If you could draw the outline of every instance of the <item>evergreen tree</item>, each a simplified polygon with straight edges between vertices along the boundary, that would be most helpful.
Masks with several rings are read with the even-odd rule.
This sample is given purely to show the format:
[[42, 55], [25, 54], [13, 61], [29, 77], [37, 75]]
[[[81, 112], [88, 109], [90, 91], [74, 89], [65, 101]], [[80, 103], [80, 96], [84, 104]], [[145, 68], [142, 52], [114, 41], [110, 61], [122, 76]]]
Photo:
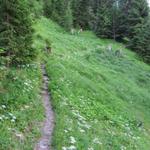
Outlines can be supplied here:
[[112, 20], [113, 26], [112, 24], [113, 28], [113, 39], [121, 41], [125, 36], [126, 35], [127, 25], [127, 8], [129, 8], [125, 6], [129, 3], [127, 1], [129, 0], [115, 0], [114, 3], [112, 10], [113, 9], [112, 13], [113, 12], [112, 14], [113, 18], [112, 16], [113, 20], [112, 18], [113, 22]]
[[142, 23], [143, 24], [138, 24], [135, 29], [134, 37], [132, 38], [129, 44], [130, 44], [129, 47], [139, 54], [144, 60], [145, 61], [149, 63], [150, 63], [150, 43], [149, 45], [150, 41], [150, 23], [149, 18]]
[[95, 31], [98, 36], [103, 37], [111, 37], [111, 23], [112, 25], [111, 14], [112, 12], [111, 11], [112, 5], [111, 0], [100, 0], [97, 5], [98, 7], [97, 6], [96, 18], [97, 18], [95, 27]]
[[50, 18], [51, 18], [67, 29], [69, 29], [73, 26], [78, 27], [85, 29], [90, 29], [94, 31], [99, 37], [108, 38], [112, 38], [112, 39], [121, 41], [125, 39], [130, 48], [131, 48], [147, 59], [149, 56], [149, 47], [145, 45], [149, 42], [148, 34], [149, 28], [149, 22], [145, 23], [147, 19], [149, 14], [149, 10], [147, 0], [69, 0], [45, 0], [45, 14]]
[[66, 6], [63, 7], [66, 8], [64, 15], [62, 18], [62, 24], [64, 27], [65, 28], [69, 30], [72, 28], [73, 24], [73, 19], [71, 6], [71, 2], [66, 3]]
[[110, 17], [111, 15], [110, 19], [111, 17], [110, 23], [111, 21], [110, 29], [110, 33], [109, 37], [113, 38], [115, 40], [119, 40], [121, 39], [122, 27], [121, 29], [122, 21], [121, 23], [122, 19], [122, 16], [121, 5], [119, 0], [115, 0], [112, 2], [113, 6], [112, 4], [110, 11], [111, 9], [111, 13]]
[[74, 22], [75, 26], [84, 28], [85, 29], [89, 29], [93, 28], [93, 26], [95, 15], [93, 11], [93, 6], [94, 2], [93, 4], [94, 1], [90, 0], [77, 0], [79, 1], [75, 1], [73, 6], [74, 6], [73, 14], [74, 18]]
[[146, 0], [132, 0], [134, 1], [129, 1], [128, 5], [126, 7], [127, 9], [126, 14], [126, 18], [122, 18], [127, 22], [124, 24], [126, 33], [125, 31], [124, 37], [126, 37], [129, 39], [128, 44], [127, 42], [129, 48], [130, 48], [139, 54], [145, 61], [150, 62], [149, 60], [150, 56], [150, 48], [149, 44], [150, 40], [150, 28], [149, 15], [149, 11], [148, 4]]
[[42, 14], [43, 16], [43, 0], [31, 0], [33, 1], [29, 1], [29, 4], [30, 8], [29, 8], [31, 11], [31, 15], [34, 19], [39, 18]]
[[43, 7], [44, 11], [44, 15], [49, 18], [52, 16], [52, 12], [54, 11], [53, 4], [52, 5], [53, 0], [44, 0], [44, 9]]
[[125, 17], [123, 19], [127, 22], [124, 25], [126, 26], [126, 30], [125, 28], [126, 33], [125, 35], [126, 37], [131, 38], [135, 35], [135, 28], [138, 24], [142, 24], [143, 23], [143, 19], [147, 18], [149, 14], [149, 10], [147, 0], [131, 0], [133, 1], [126, 0], [125, 13]]
[[32, 42], [32, 31], [30, 13], [27, 1], [25, 0], [19, 1], [21, 0], [1, 0], [0, 3], [0, 48], [4, 50], [5, 56], [9, 57], [10, 61], [10, 63], [14, 63], [14, 64], [18, 63], [22, 63], [27, 62], [31, 60], [36, 56], [35, 51], [31, 48]]
[[69, 30], [72, 26], [73, 22], [72, 9], [71, 10], [72, 5], [72, 1], [68, 0], [45, 0], [44, 3], [45, 1], [44, 6], [44, 12], [47, 17], [50, 18], [58, 23], [66, 29]]

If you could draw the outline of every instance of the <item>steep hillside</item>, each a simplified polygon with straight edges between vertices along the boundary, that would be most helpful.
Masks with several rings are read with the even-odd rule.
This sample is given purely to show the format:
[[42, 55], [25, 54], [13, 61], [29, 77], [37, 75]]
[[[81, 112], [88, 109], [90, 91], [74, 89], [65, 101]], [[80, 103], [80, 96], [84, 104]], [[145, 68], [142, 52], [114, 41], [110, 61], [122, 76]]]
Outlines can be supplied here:
[[[46, 45], [53, 50], [50, 54], [45, 53], [41, 53], [41, 59], [44, 59], [49, 77], [51, 80], [49, 84], [49, 89], [51, 92], [56, 124], [53, 139], [53, 146], [55, 150], [69, 150], [73, 149], [82, 150], [111, 150], [109, 149], [118, 150], [142, 150], [140, 149], [148, 150], [150, 146], [150, 97], [150, 67], [139, 60], [137, 56], [122, 45], [111, 40], [100, 39], [90, 32], [85, 32], [79, 33], [76, 31], [73, 35], [66, 32], [56, 24], [44, 18], [40, 18], [34, 26], [35, 30], [34, 41], [33, 47], [42, 52]], [[0, 89], [0, 131], [1, 135], [0, 140], [0, 149], [4, 150], [9, 149], [29, 150], [33, 148], [37, 140], [40, 136], [39, 131], [44, 112], [39, 94], [41, 85], [41, 72], [39, 66], [40, 59], [37, 63], [22, 65], [17, 68], [12, 68], [8, 69], [4, 67], [0, 67], [1, 74]], [[112, 50], [109, 49], [111, 44]]]
[[0, 66], [0, 102], [0, 150], [32, 150], [37, 140], [40, 136], [40, 132], [39, 128], [41, 127], [41, 123], [44, 118], [44, 110], [42, 104], [40, 93], [41, 81], [41, 73], [39, 65], [39, 63], [33, 62], [35, 63], [25, 65], [21, 65], [16, 68], [10, 67], [9, 69], [5, 67]]
[[[35, 26], [35, 30], [37, 30], [35, 45], [41, 50], [45, 46], [44, 41], [49, 41], [52, 47], [52, 51], [50, 55], [45, 58], [47, 65], [47, 70], [51, 80], [49, 87], [52, 93], [54, 110], [56, 114], [56, 124], [53, 141], [54, 149], [61, 150], [71, 149], [88, 150], [112, 149], [118, 150], [133, 149], [140, 150], [142, 149], [147, 150], [150, 146], [149, 140], [150, 140], [150, 93], [150, 67], [142, 62], [139, 61], [136, 55], [128, 50], [122, 45], [113, 41], [99, 39], [89, 32], [77, 33], [76, 31], [75, 35], [71, 35], [52, 22], [42, 17]], [[121, 54], [117, 55], [115, 51], [122, 48]], [[112, 51], [107, 50], [109, 45], [112, 45]]]

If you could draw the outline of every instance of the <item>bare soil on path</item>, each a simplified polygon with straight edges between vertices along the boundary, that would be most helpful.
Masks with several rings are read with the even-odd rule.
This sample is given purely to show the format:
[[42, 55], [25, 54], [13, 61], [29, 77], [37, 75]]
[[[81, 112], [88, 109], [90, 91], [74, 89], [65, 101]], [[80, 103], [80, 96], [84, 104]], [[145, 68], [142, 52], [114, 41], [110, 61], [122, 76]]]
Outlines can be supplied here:
[[48, 90], [48, 82], [49, 80], [46, 72], [45, 65], [41, 65], [41, 67], [43, 75], [43, 87], [42, 92], [43, 104], [45, 109], [45, 113], [46, 117], [44, 123], [43, 121], [43, 126], [41, 132], [42, 132], [42, 136], [39, 140], [34, 149], [35, 150], [50, 150], [52, 149], [51, 146], [52, 135], [54, 126], [54, 113], [52, 109], [52, 106], [50, 102], [51, 99], [50, 94]]

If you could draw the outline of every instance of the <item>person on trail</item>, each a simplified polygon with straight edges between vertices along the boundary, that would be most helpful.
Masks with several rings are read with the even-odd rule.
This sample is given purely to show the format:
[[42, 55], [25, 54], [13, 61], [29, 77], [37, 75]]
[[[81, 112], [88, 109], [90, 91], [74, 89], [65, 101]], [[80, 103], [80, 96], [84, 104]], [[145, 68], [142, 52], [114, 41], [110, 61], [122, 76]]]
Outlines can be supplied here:
[[70, 31], [73, 36], [75, 33], [75, 29], [73, 28], [71, 28], [71, 31]]
[[45, 42], [46, 44], [45, 49], [46, 53], [51, 53], [51, 49], [52, 51], [51, 47], [51, 43], [47, 40]]
[[84, 31], [83, 30], [81, 27], [78, 32], [78, 34]]

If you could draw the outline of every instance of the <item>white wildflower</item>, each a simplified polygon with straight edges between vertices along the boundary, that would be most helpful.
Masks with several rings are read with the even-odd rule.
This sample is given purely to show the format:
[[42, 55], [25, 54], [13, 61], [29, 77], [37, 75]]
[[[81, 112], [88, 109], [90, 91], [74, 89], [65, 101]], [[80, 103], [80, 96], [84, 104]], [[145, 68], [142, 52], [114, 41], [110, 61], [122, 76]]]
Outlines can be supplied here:
[[28, 67], [30, 67], [30, 64], [25, 65]]
[[5, 115], [5, 119], [8, 120], [10, 118], [6, 116]]
[[68, 130], [64, 130], [65, 133], [68, 133]]
[[7, 113], [11, 116], [13, 116], [13, 114], [11, 113]]
[[7, 107], [4, 105], [0, 106], [4, 109]]
[[0, 115], [0, 121], [4, 120], [3, 119]]
[[15, 120], [16, 120], [16, 117], [15, 116], [11, 117]]
[[20, 140], [24, 140], [24, 135], [21, 133], [15, 133], [15, 136]]
[[82, 133], [86, 132], [84, 131], [86, 130], [84, 130], [80, 128], [79, 127], [79, 131]]
[[83, 125], [86, 127], [84, 128], [90, 129], [91, 127], [91, 125], [87, 124]]
[[126, 122], [125, 126], [129, 126], [128, 122], [127, 124]]
[[11, 119], [11, 123], [12, 121], [14, 124], [15, 120], [16, 119]]
[[62, 147], [62, 150], [67, 150], [67, 148], [66, 147]]
[[109, 121], [112, 125], [114, 122], [110, 120], [111, 121]]
[[132, 138], [133, 140], [137, 140], [137, 137], [133, 136]]
[[5, 118], [5, 115], [0, 116], [3, 118]]
[[72, 131], [72, 128], [70, 127], [69, 126], [68, 131]]
[[94, 123], [98, 123], [98, 120], [96, 119], [95, 118]]
[[28, 86], [29, 85], [26, 81], [24, 84]]
[[31, 106], [25, 105], [24, 108], [27, 109]]
[[68, 147], [68, 150], [76, 150], [76, 148], [73, 144], [72, 146]]
[[72, 144], [76, 143], [76, 142], [75, 138], [71, 136], [70, 139], [70, 143]]
[[120, 150], [126, 150], [127, 148], [125, 146], [121, 146]]
[[136, 140], [140, 139], [140, 137], [135, 137], [138, 139]]
[[128, 134], [126, 133], [123, 134], [126, 136], [128, 136]]
[[130, 127], [126, 127], [126, 130], [130, 131]]
[[101, 145], [102, 144], [98, 138], [95, 138], [93, 141], [93, 143]]
[[63, 106], [67, 106], [68, 105], [67, 102], [63, 101], [65, 102], [62, 102], [62, 104]]

